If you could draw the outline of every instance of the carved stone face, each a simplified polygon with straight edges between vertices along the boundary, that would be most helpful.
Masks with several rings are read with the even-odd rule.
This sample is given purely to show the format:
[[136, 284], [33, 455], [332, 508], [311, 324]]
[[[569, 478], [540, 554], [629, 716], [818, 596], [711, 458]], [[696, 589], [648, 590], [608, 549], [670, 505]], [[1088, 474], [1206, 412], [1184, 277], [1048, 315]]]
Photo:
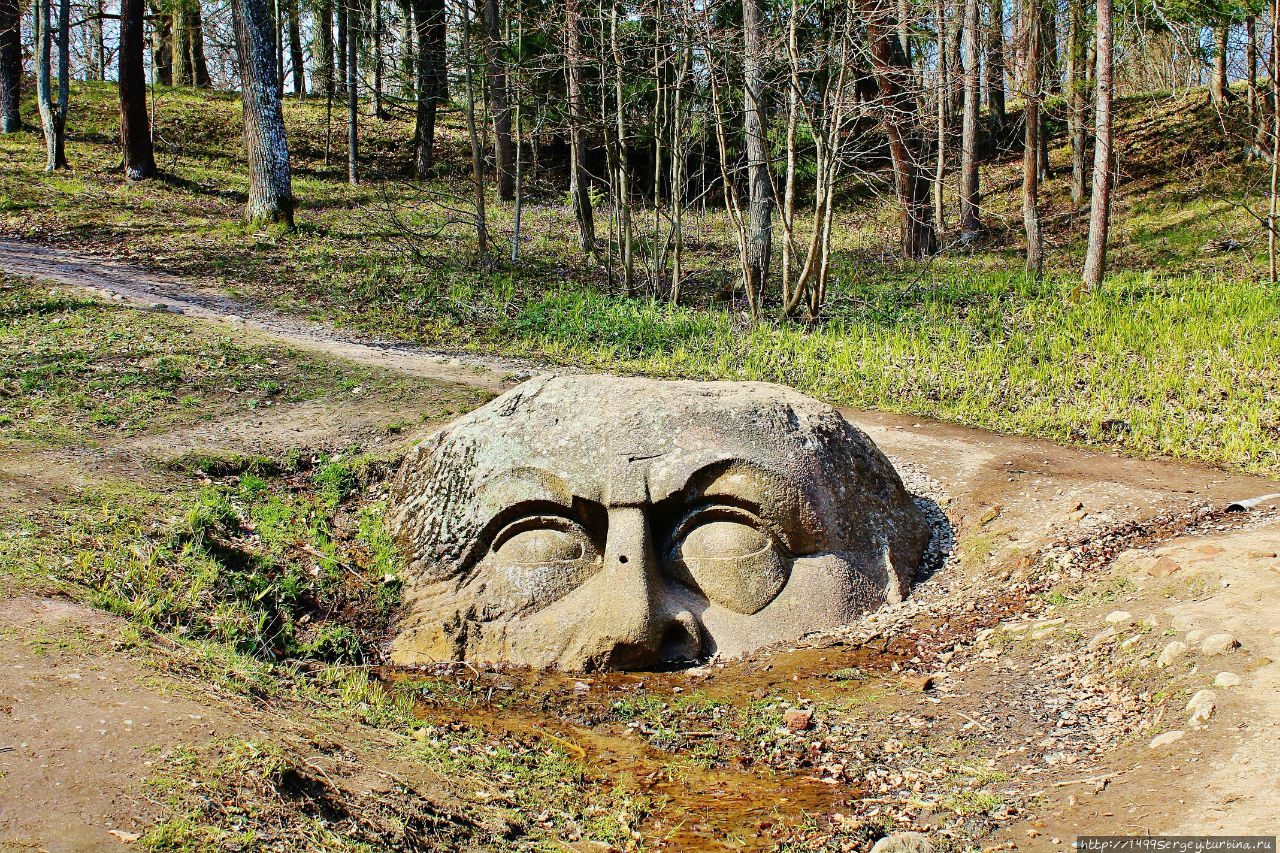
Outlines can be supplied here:
[[833, 408], [784, 387], [758, 383], [674, 382], [604, 376], [570, 376], [533, 379], [450, 425], [409, 454], [395, 482], [392, 526], [409, 559], [408, 614], [393, 645], [392, 660], [405, 665], [459, 659], [573, 669], [636, 669], [719, 654], [731, 656], [840, 624], [906, 593], [930, 534], [927, 524], [882, 453]]

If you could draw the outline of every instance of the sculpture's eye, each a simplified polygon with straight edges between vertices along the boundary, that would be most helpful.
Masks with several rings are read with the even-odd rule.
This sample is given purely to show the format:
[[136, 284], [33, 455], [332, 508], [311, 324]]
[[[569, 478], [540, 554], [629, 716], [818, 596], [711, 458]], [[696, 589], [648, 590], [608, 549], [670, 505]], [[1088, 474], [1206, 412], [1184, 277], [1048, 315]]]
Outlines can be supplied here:
[[749, 615], [759, 612], [773, 600], [786, 584], [788, 577], [788, 559], [774, 536], [755, 515], [737, 507], [716, 506], [697, 509], [676, 527], [667, 564], [668, 572], [682, 582], [700, 589], [710, 600], [741, 613]]
[[507, 614], [553, 603], [582, 584], [601, 567], [603, 561], [598, 548], [579, 523], [565, 517], [537, 515], [520, 519], [504, 527], [495, 538], [485, 559], [486, 576], [491, 601]]

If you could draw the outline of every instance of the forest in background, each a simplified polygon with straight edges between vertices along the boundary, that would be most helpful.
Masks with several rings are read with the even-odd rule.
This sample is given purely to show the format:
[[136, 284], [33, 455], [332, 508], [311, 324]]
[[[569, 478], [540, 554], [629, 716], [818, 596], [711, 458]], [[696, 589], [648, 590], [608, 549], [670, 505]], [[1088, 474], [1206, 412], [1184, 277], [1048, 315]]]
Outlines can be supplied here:
[[[5, 232], [28, 239], [77, 245], [180, 273], [218, 279], [235, 294], [384, 339], [531, 356], [554, 363], [664, 375], [781, 381], [845, 404], [932, 416], [999, 430], [1275, 472], [1280, 445], [1275, 290], [1268, 267], [1275, 171], [1273, 11], [1120, 7], [1102, 34], [1113, 33], [1114, 144], [1103, 169], [1114, 198], [1105, 215], [1108, 277], [1090, 285], [1083, 273], [1098, 250], [1098, 22], [1093, 6], [1006, 4], [865, 8], [843, 4], [762, 3], [754, 30], [740, 4], [645, 6], [503, 4], [310, 8], [218, 6], [143, 9], [135, 46], [114, 7], [68, 9], [65, 30], [45, 29], [55, 102], [60, 32], [66, 31], [67, 117], [47, 135], [39, 122], [40, 76], [20, 78], [19, 131], [0, 138], [10, 168], [0, 179]], [[26, 6], [20, 12], [24, 69], [42, 67]], [[134, 51], [141, 87], [121, 80], [122, 46]], [[874, 45], [888, 46], [892, 64], [875, 59]]]

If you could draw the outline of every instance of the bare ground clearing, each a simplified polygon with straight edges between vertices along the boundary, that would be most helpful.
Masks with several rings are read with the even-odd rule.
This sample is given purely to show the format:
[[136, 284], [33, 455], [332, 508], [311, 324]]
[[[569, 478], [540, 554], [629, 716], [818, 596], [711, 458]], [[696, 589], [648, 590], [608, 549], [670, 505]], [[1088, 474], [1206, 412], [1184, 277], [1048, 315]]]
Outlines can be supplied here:
[[[959, 847], [1064, 850], [1077, 832], [1275, 832], [1280, 819], [1275, 742], [1280, 733], [1280, 625], [1280, 523], [1274, 501], [1244, 513], [1226, 510], [1232, 500], [1279, 491], [1276, 482], [1188, 464], [1139, 460], [883, 414], [847, 412], [897, 464], [911, 488], [942, 506], [954, 543], [949, 560], [905, 602], [841, 631], [751, 658], [682, 672], [594, 677], [446, 669], [433, 673], [382, 672], [386, 680], [429, 677], [457, 688], [452, 698], [420, 702], [421, 729], [406, 733], [328, 723], [306, 708], [208, 688], [160, 637], [130, 637], [127, 621], [46, 596], [12, 598], [0, 606], [0, 842], [14, 849], [103, 849], [147, 830], [172, 806], [153, 787], [159, 757], [182, 750], [223, 756], [230, 742], [283, 742], [308, 774], [300, 800], [325, 804], [329, 816], [373, 808], [389, 778], [407, 779], [442, 821], [478, 838], [506, 831], [485, 809], [507, 797], [495, 779], [438, 779], [431, 764], [405, 758], [405, 745], [462, 727], [479, 729], [495, 744], [544, 744], [579, 762], [591, 785], [618, 785], [663, 803], [635, 816], [633, 842], [660, 849], [864, 849], [882, 832], [916, 828]], [[438, 402], [429, 389], [409, 396], [292, 404], [89, 448], [7, 449], [0, 456], [0, 496], [9, 507], [35, 507], [102, 479], [177, 478], [161, 464], [190, 453], [277, 453], [301, 447], [338, 452], [354, 443], [394, 453], [446, 416], [421, 419], [422, 408]], [[214, 323], [233, 313], [252, 335], [457, 386], [497, 390], [537, 368], [358, 341], [248, 307], [210, 289], [91, 258], [0, 242], [0, 268], [115, 295], [146, 309], [159, 303]], [[1185, 705], [1206, 688], [1214, 693], [1212, 714], [1192, 724]], [[782, 704], [814, 712], [804, 728], [776, 727]], [[591, 849], [588, 835], [558, 837], [559, 849]], [[756, 720], [773, 721], [754, 739], [743, 730]], [[1233, 641], [1221, 649], [1203, 644], [1224, 631]], [[1181, 654], [1157, 660], [1174, 641], [1187, 644]], [[525, 832], [536, 833], [541, 816], [525, 815]]]

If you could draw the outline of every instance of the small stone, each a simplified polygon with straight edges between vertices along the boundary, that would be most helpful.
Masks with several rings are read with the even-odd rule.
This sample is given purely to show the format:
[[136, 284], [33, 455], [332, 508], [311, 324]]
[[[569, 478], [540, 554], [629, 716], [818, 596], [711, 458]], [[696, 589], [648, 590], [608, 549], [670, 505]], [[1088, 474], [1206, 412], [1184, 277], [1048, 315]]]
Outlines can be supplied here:
[[1222, 654], [1239, 647], [1239, 643], [1234, 636], [1228, 633], [1217, 633], [1206, 637], [1202, 643], [1200, 649], [1203, 654], [1210, 656]]
[[1181, 566], [1177, 562], [1166, 556], [1161, 556], [1153, 561], [1146, 569], [1147, 574], [1156, 578], [1165, 578], [1180, 570]]
[[933, 853], [934, 848], [928, 837], [922, 833], [912, 832], [904, 832], [887, 836], [878, 840], [871, 849], [871, 853]]
[[1120, 635], [1114, 628], [1109, 627], [1095, 635], [1087, 644], [1087, 650], [1092, 651], [1113, 640]]
[[1157, 659], [1157, 666], [1161, 668], [1166, 668], [1189, 651], [1189, 647], [1186, 643], [1179, 641], [1172, 641], [1163, 649]]
[[1190, 714], [1189, 725], [1194, 726], [1200, 725], [1208, 721], [1214, 712], [1216, 705], [1214, 691], [1205, 689], [1196, 692], [1187, 704], [1186, 709]]
[[914, 692], [927, 692], [933, 685], [934, 679], [932, 675], [923, 675], [925, 676], [905, 677], [902, 680], [903, 687]]
[[1208, 636], [1215, 632], [1211, 629], [1205, 629], [1201, 628], [1190, 631], [1187, 635], [1186, 642], [1190, 645], [1198, 645]]
[[120, 830], [109, 830], [108, 834], [113, 836], [126, 843], [131, 843], [136, 842], [141, 838], [141, 834]]
[[1166, 746], [1176, 742], [1183, 738], [1185, 733], [1179, 730], [1174, 730], [1156, 736], [1148, 745], [1152, 748], [1158, 748]]
[[813, 713], [812, 709], [794, 709], [789, 709], [784, 712], [783, 722], [788, 731], [797, 732], [807, 729], [811, 724]]
[[1116, 610], [1109, 613], [1105, 618], [1105, 622], [1110, 625], [1125, 625], [1130, 624], [1133, 620], [1133, 616], [1131, 612], [1120, 610]]
[[1241, 679], [1239, 675], [1228, 671], [1222, 671], [1215, 677], [1214, 684], [1215, 687], [1224, 688], [1235, 687], [1241, 685]]

